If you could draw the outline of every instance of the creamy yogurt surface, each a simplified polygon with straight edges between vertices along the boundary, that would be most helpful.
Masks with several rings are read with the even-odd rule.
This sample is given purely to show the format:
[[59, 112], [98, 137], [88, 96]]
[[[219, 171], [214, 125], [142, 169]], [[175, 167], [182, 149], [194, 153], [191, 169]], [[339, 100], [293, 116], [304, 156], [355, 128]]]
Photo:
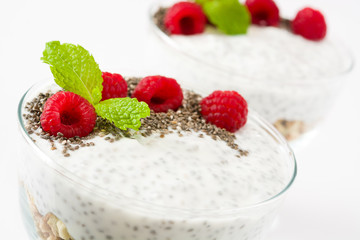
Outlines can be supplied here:
[[335, 42], [328, 37], [321, 41], [309, 41], [284, 29], [273, 27], [259, 27], [253, 25], [249, 27], [247, 34], [241, 35], [230, 36], [219, 32], [212, 27], [208, 27], [204, 33], [190, 36], [173, 35], [168, 38], [179, 50], [203, 62], [219, 68], [229, 70], [241, 76], [252, 79], [275, 80], [291, 81], [292, 80], [304, 80], [309, 79], [314, 80], [331, 76], [347, 71], [350, 67], [352, 63], [348, 53]]
[[[239, 148], [249, 153], [240, 157], [239, 152], [228, 146], [226, 142], [219, 139], [215, 140], [201, 131], [197, 132], [192, 131], [188, 132], [182, 131], [180, 137], [177, 130], [162, 136], [158, 133], [145, 137], [140, 135], [135, 138], [123, 138], [111, 143], [103, 137], [97, 136], [84, 142], [93, 142], [95, 146], [81, 148], [75, 151], [71, 151], [70, 157], [65, 157], [62, 151], [62, 146], [59, 142], [55, 142], [57, 149], [52, 151], [49, 141], [43, 139], [35, 134], [31, 135], [38, 147], [54, 162], [83, 180], [112, 193], [161, 206], [185, 209], [226, 209], [244, 206], [261, 202], [268, 199], [282, 191], [288, 183], [293, 169], [289, 169], [289, 157], [269, 133], [258, 122], [249, 120], [246, 125], [236, 132], [236, 142]], [[39, 92], [56, 92], [59, 88], [52, 84]]]
[[111, 143], [98, 136], [88, 141], [94, 142], [95, 146], [82, 148], [72, 152], [70, 157], [64, 157], [59, 143], [58, 150], [52, 151], [49, 143], [39, 137], [35, 138], [37, 146], [59, 165], [83, 180], [115, 194], [162, 206], [185, 209], [229, 209], [258, 203], [270, 198], [283, 190], [288, 183], [290, 174], [288, 164], [288, 158], [265, 131], [251, 121], [237, 133], [237, 141], [240, 147], [248, 152], [247, 156], [239, 156], [237, 151], [233, 150], [222, 140], [214, 140], [209, 136], [198, 137], [202, 133], [184, 132], [182, 138], [176, 133], [166, 135], [162, 138], [158, 134], [138, 139], [123, 138]]

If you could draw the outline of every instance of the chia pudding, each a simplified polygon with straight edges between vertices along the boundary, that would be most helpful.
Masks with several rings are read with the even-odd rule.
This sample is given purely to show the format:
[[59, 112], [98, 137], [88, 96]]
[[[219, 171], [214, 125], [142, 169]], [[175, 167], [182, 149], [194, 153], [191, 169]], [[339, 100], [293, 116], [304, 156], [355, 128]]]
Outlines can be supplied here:
[[[186, 85], [197, 91], [207, 93], [217, 89], [233, 89], [243, 93], [250, 106], [270, 122], [289, 140], [294, 139], [315, 126], [325, 116], [332, 104], [334, 99], [345, 79], [344, 75], [351, 70], [353, 63], [352, 58], [344, 47], [337, 41], [329, 37], [321, 41], [310, 41], [292, 33], [284, 27], [263, 27], [251, 25], [245, 35], [225, 35], [211, 26], [207, 27], [204, 33], [193, 35], [168, 35], [163, 25], [163, 19], [166, 9], [161, 3], [152, 7], [151, 14], [151, 23], [156, 33], [172, 48], [171, 55], [177, 69], [168, 69]], [[287, 25], [284, 19], [282, 25]]]
[[[281, 136], [270, 126], [250, 110], [246, 125], [234, 134], [227, 133], [223, 130], [211, 127], [199, 119], [197, 107], [200, 95], [185, 90], [183, 105], [178, 110], [160, 114], [153, 113], [144, 120], [139, 132], [134, 133], [114, 130], [110, 123], [105, 123], [100, 120], [96, 123], [109, 127], [101, 130], [96, 128], [91, 136], [80, 139], [64, 139], [60, 134], [56, 137], [47, 135], [34, 121], [42, 110], [42, 105], [49, 96], [60, 89], [53, 85], [42, 83], [31, 88], [24, 96], [19, 105], [19, 119], [24, 140], [22, 145], [23, 157], [20, 166], [20, 181], [27, 194], [27, 200], [37, 233], [33, 239], [118, 240], [139, 240], [230, 239], [242, 240], [262, 239], [265, 231], [269, 228], [284, 197], [284, 193], [291, 184], [296, 174], [296, 166], [294, 156]], [[130, 93], [137, 81], [129, 79], [128, 83]]]

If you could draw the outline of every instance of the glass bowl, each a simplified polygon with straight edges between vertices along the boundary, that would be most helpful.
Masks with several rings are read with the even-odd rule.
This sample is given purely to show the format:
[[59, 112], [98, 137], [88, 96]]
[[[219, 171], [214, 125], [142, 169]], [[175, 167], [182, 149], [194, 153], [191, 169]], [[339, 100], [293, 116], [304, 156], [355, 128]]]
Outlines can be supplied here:
[[[154, 21], [154, 16], [161, 7], [167, 7], [178, 1], [159, 1], [151, 6], [149, 13], [150, 24], [153, 31], [166, 44], [166, 52], [171, 58], [172, 64], [168, 64], [172, 74], [190, 88], [203, 93], [208, 94], [215, 90], [235, 90], [245, 97], [251, 107], [272, 124], [284, 135], [287, 140], [303, 139], [304, 134], [316, 129], [315, 126], [325, 118], [345, 81], [354, 64], [353, 57], [340, 41], [328, 37], [322, 42], [312, 42], [296, 36], [284, 29], [269, 27], [262, 27], [250, 26], [248, 33], [244, 35], [230, 36], [220, 33], [214, 27], [208, 26], [205, 33], [191, 36], [169, 35], [163, 32]], [[309, 62], [313, 57], [322, 60]]]
[[[62, 165], [62, 161], [66, 161], [64, 156], [61, 161], [57, 160], [41, 147], [43, 143], [40, 136], [34, 143], [34, 135], [29, 134], [29, 127], [26, 122], [26, 104], [36, 96], [45, 88], [51, 84], [47, 82], [42, 82], [30, 88], [21, 99], [18, 108], [18, 117], [20, 133], [23, 137], [20, 143], [19, 175], [20, 183], [20, 201], [23, 215], [30, 239], [71, 239], [80, 240], [87, 239], [106, 240], [113, 239], [134, 240], [139, 239], [180, 240], [187, 239], [248, 240], [261, 239], [270, 227], [281, 205], [288, 190], [294, 181], [297, 171], [295, 158], [292, 151], [286, 141], [278, 131], [250, 109], [248, 124], [257, 129], [256, 134], [265, 138], [257, 141], [256, 145], [272, 144], [272, 148], [278, 157], [274, 162], [282, 165], [283, 183], [277, 192], [260, 201], [256, 201], [239, 207], [220, 209], [195, 209], [166, 206], [157, 203], [141, 200], [110, 190], [105, 186], [94, 183], [83, 178], [81, 173], [71, 171]], [[95, 157], [84, 162], [91, 165], [93, 161], [101, 161], [100, 157]], [[254, 171], [266, 171], [258, 167]], [[75, 162], [80, 159], [74, 158], [70, 160]], [[104, 173], [99, 172], [99, 178]], [[96, 149], [97, 144], [91, 149]]]

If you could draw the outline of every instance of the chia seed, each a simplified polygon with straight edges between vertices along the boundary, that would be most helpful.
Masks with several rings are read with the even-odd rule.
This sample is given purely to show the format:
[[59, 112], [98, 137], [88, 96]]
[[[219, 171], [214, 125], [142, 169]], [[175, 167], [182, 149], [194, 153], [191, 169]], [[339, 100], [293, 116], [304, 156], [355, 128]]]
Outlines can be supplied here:
[[[199, 103], [202, 97], [200, 95], [188, 90], [183, 90], [184, 94], [184, 99], [182, 105], [177, 111], [169, 110], [165, 113], [156, 113], [152, 110], [149, 117], [140, 120], [142, 124], [139, 130], [140, 134], [145, 137], [150, 136], [155, 133], [160, 133], [161, 138], [170, 133], [169, 129], [177, 130], [179, 138], [183, 136], [183, 132], [188, 132], [192, 131], [197, 132], [201, 131], [207, 135], [211, 136], [214, 140], [220, 139], [226, 142], [229, 147], [238, 151], [237, 156], [246, 156], [249, 151], [238, 149], [238, 145], [235, 142], [236, 138], [234, 134], [205, 122], [200, 113], [201, 109]], [[42, 139], [49, 140], [52, 150], [58, 150], [53, 141], [59, 141], [63, 147], [62, 152], [65, 158], [70, 156], [69, 150], [75, 151], [82, 147], [88, 147], [96, 145], [92, 142], [83, 143], [84, 140], [92, 140], [95, 136], [106, 137], [103, 139], [111, 143], [123, 137], [136, 137], [136, 133], [131, 130], [124, 131], [118, 128], [113, 124], [107, 120], [100, 117], [97, 118], [95, 127], [92, 133], [85, 137], [75, 137], [67, 139], [59, 132], [56, 136], [52, 136], [48, 133], [43, 131], [40, 125], [40, 118], [44, 105], [48, 98], [53, 95], [50, 93], [41, 93], [35, 98], [26, 104], [25, 109], [29, 112], [23, 116], [27, 121], [26, 125], [28, 130], [29, 135], [33, 134], [38, 129]], [[131, 96], [134, 90], [141, 78], [127, 78], [128, 90], [128, 96]], [[198, 137], [203, 138], [202, 133]]]
[[158, 28], [164, 32], [164, 33], [169, 34], [165, 26], [164, 21], [165, 16], [168, 9], [169, 8], [160, 7], [156, 13], [154, 14], [153, 19], [154, 23], [158, 26]]

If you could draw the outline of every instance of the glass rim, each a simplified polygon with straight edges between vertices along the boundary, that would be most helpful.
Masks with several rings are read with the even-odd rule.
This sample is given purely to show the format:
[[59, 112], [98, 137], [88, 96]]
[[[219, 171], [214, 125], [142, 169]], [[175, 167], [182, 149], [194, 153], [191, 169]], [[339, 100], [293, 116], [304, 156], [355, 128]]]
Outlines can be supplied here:
[[102, 187], [84, 180], [82, 178], [71, 172], [53, 160], [40, 149], [34, 142], [26, 129], [23, 117], [23, 110], [26, 103], [25, 100], [31, 90], [35, 89], [38, 85], [45, 84], [52, 84], [48, 82], [42, 81], [31, 86], [20, 99], [17, 111], [18, 123], [20, 126], [20, 131], [22, 135], [27, 143], [39, 158], [42, 163], [72, 183], [97, 196], [105, 199], [116, 205], [125, 201], [133, 204], [133, 207], [139, 210], [143, 210], [152, 209], [149, 211], [162, 212], [177, 212], [180, 214], [202, 216], [227, 216], [234, 215], [238, 212], [258, 207], [265, 205], [282, 196], [292, 186], [297, 174], [297, 162], [293, 151], [288, 143], [282, 135], [269, 123], [250, 108], [248, 116], [248, 121], [253, 121], [271, 136], [284, 151], [284, 154], [288, 154], [287, 159], [293, 166], [292, 173], [290, 179], [280, 191], [267, 199], [254, 203], [234, 208], [218, 209], [200, 209], [178, 208], [160, 205], [142, 200], [140, 200], [107, 190]]
[[[264, 83], [272, 85], [281, 84], [281, 85], [306, 86], [312, 86], [335, 83], [340, 81], [337, 77], [346, 75], [352, 71], [355, 65], [355, 58], [351, 51], [345, 46], [337, 39], [334, 39], [334, 43], [339, 47], [344, 54], [349, 59], [349, 63], [343, 70], [331, 75], [321, 76], [317, 76], [306, 78], [292, 78], [292, 82], [275, 79], [269, 80], [264, 78], [256, 79], [250, 76], [244, 75], [234, 69], [230, 68], [223, 67], [216, 64], [205, 61], [199, 57], [192, 54], [184, 50], [177, 44], [165, 33], [160, 29], [158, 27], [153, 20], [154, 13], [158, 10], [159, 7], [165, 7], [159, 4], [165, 3], [169, 4], [169, 1], [159, 0], [151, 4], [148, 12], [149, 16], [150, 25], [155, 35], [168, 45], [181, 54], [197, 62], [218, 72], [237, 76], [241, 77], [241, 81], [250, 83], [254, 83], [252, 80], [256, 81], [256, 83]], [[316, 81], [312, 80], [316, 79]]]

